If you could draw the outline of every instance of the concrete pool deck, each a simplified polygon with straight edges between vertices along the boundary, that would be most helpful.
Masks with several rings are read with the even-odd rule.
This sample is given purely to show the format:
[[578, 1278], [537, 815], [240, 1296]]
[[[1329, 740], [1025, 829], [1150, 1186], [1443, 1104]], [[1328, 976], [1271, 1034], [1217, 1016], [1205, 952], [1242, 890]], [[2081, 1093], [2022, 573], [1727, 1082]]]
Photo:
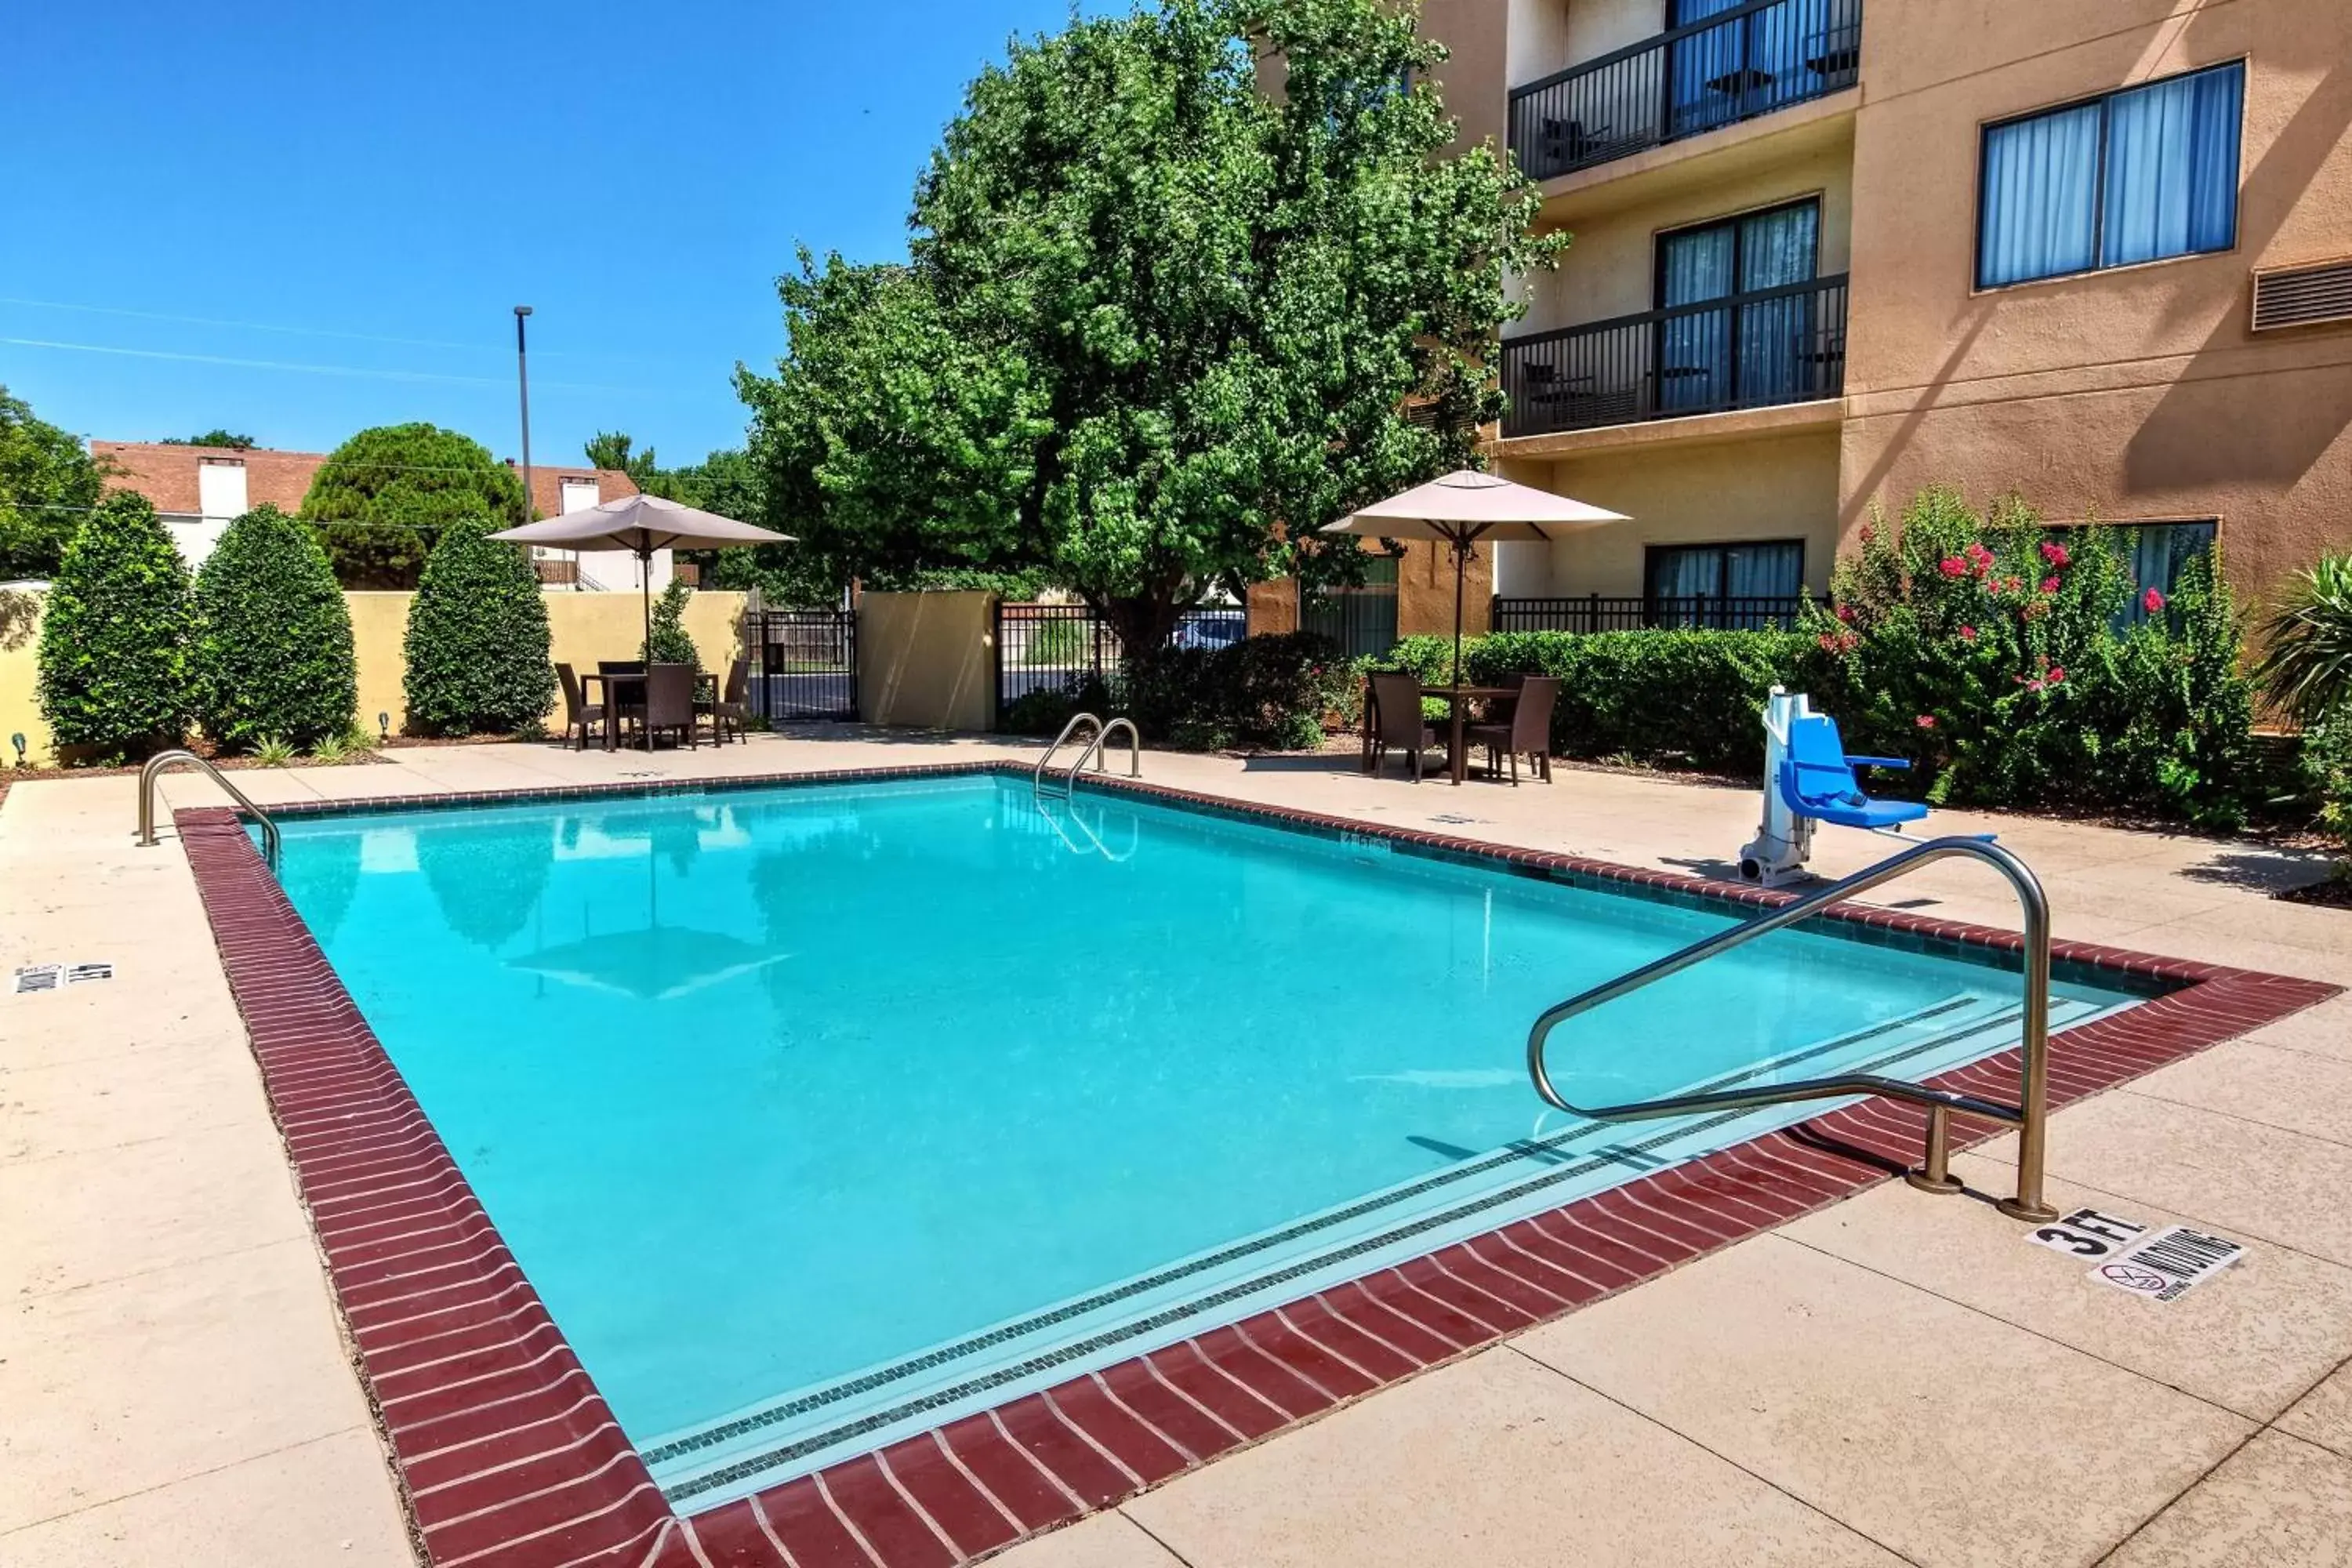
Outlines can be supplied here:
[[[2183, 1217], [2247, 1243], [2245, 1260], [2168, 1307], [2100, 1289], [1983, 1205], [1879, 1187], [1381, 1393], [1005, 1554], [1013, 1563], [1551, 1563], [1567, 1548], [1622, 1562], [1779, 1561], [2326, 1563], [2352, 1556], [2352, 1006], [2340, 998], [2060, 1112], [2053, 1121], [2053, 1196], [2154, 1222]], [[0, 1565], [411, 1563], [407, 1526], [184, 856], [131, 847], [130, 779], [21, 784], [0, 807], [5, 964], [110, 959], [117, 979], [0, 1003]], [[1753, 827], [1752, 794], [1567, 770], [1550, 788], [1363, 780], [1349, 757], [1238, 760], [1151, 754], [1149, 778], [1202, 792], [1669, 870], [1714, 870]], [[2248, 846], [2004, 818], [1990, 824], [2045, 877], [2063, 937], [2352, 984], [2352, 915], [2270, 901], [2264, 888], [2309, 876], [2308, 859]], [[380, 766], [239, 775], [263, 803], [1034, 755], [1034, 747], [840, 730], [656, 757], [512, 746], [397, 750]], [[1888, 891], [1933, 917], [2013, 925], [1999, 883], [1969, 867], [1939, 867]], [[1881, 847], [1857, 835], [1823, 835], [1820, 868], [1855, 869]], [[1975, 1189], [2000, 1192], [2002, 1142], [1958, 1163]], [[165, 786], [174, 807], [218, 803], [209, 784], [181, 776]]]

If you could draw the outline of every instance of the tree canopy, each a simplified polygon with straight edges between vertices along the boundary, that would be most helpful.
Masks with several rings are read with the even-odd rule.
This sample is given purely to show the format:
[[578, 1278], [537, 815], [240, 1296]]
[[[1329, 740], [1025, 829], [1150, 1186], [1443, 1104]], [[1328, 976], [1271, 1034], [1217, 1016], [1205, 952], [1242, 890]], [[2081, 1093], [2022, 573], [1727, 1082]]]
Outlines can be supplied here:
[[219, 447], [245, 450], [253, 448], [257, 444], [256, 438], [248, 435], [233, 433], [222, 427], [215, 428], [189, 437], [166, 437], [159, 444]]
[[413, 588], [440, 531], [463, 518], [487, 521], [494, 527], [512, 526], [524, 519], [524, 496], [519, 476], [470, 437], [423, 422], [363, 429], [339, 447], [316, 473], [301, 510], [306, 519], [321, 528], [321, 540], [339, 581], [350, 588]]
[[[1205, 590], [1286, 574], [1347, 575], [1355, 554], [1301, 542], [1351, 507], [1474, 459], [1476, 426], [1499, 416], [1502, 398], [1486, 366], [1499, 325], [1516, 313], [1502, 287], [1505, 273], [1549, 264], [1565, 237], [1533, 237], [1534, 197], [1492, 146], [1462, 150], [1428, 73], [1444, 53], [1391, 0], [1162, 0], [1153, 11], [1075, 22], [1060, 35], [1023, 43], [975, 81], [915, 191], [908, 263], [871, 267], [809, 257], [780, 283], [789, 345], [772, 378], [739, 372], [772, 524], [803, 536], [804, 552], [867, 576], [939, 566], [1043, 571], [1109, 616], [1133, 647], [1157, 646], [1181, 606]], [[1403, 417], [1407, 400], [1427, 405], [1426, 424]]]
[[104, 468], [91, 459], [79, 438], [35, 416], [29, 405], [0, 385], [0, 579], [53, 577], [68, 542], [100, 499]]

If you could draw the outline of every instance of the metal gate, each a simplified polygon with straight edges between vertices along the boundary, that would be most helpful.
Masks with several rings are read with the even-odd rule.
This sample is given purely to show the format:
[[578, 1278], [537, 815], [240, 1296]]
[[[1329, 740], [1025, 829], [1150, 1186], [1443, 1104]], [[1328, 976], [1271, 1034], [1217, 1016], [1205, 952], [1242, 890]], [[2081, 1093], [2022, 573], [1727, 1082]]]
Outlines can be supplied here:
[[[1120, 701], [1122, 645], [1108, 621], [1084, 604], [1001, 602], [996, 605], [993, 647], [999, 715], [1024, 698], [1040, 691], [1077, 697], [1091, 685], [1099, 685], [1113, 706]], [[1196, 606], [1181, 611], [1169, 638], [1171, 647], [1212, 649], [1239, 642], [1246, 636], [1246, 612], [1237, 604]]]
[[774, 722], [806, 720], [853, 720], [857, 719], [856, 616], [853, 610], [836, 609], [745, 611], [742, 623], [742, 641], [752, 668], [748, 699], [752, 715]]

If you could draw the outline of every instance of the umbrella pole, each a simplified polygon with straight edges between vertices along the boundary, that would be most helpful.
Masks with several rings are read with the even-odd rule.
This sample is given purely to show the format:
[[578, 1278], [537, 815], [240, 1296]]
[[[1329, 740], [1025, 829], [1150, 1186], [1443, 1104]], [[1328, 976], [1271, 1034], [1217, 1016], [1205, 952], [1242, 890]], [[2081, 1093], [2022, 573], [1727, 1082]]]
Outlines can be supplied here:
[[1456, 581], [1454, 601], [1454, 628], [1452, 684], [1458, 687], [1462, 684], [1462, 646], [1464, 631], [1464, 600], [1466, 563], [1471, 546], [1467, 536], [1456, 536], [1453, 542], [1456, 569]]

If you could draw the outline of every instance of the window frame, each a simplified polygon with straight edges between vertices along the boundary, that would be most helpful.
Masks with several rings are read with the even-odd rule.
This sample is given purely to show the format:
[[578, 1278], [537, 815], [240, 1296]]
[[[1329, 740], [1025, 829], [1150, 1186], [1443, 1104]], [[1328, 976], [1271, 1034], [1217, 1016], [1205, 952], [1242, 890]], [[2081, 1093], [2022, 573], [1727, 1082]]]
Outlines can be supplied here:
[[[2246, 91], [2251, 73], [2251, 57], [2242, 55], [1982, 121], [1978, 127], [1974, 225], [1971, 232], [1969, 267], [1972, 295], [2236, 252], [2242, 237]], [[2241, 72], [2238, 122], [2234, 128], [2236, 161], [2231, 187], [2230, 238], [2228, 245], [2126, 262], [2103, 262], [2106, 237], [2107, 178], [2111, 122], [2108, 107], [2118, 96], [2230, 68]], [[2100, 109], [2097, 147], [2092, 174], [2094, 207], [2089, 267], [1993, 283], [1985, 281], [1984, 248], [1990, 172], [1990, 142], [1995, 132], [2010, 127], [2091, 107]]]
[[[1794, 548], [1797, 563], [1795, 585], [1789, 597], [1801, 600], [1806, 597], [1805, 574], [1809, 553], [1805, 539], [1800, 535], [1708, 540], [1645, 542], [1643, 545], [1642, 594], [1644, 625], [1658, 625], [1656, 606], [1669, 597], [1654, 591], [1655, 571], [1660, 555], [1671, 552], [1715, 552], [1718, 557], [1718, 581], [1729, 581], [1729, 552], [1766, 548]], [[1720, 594], [1711, 596], [1719, 603], [1729, 600], [1733, 595]], [[1741, 595], [1742, 599], [1771, 595]]]
[[[1716, 228], [1729, 227], [1734, 241], [1730, 270], [1735, 288], [1720, 299], [1736, 299], [1743, 291], [1736, 287], [1745, 256], [1742, 230], [1748, 220], [1811, 205], [1816, 211], [1812, 239], [1811, 279], [1817, 282], [1821, 278], [1824, 192], [1817, 191], [1729, 213], [1652, 231], [1653, 273], [1652, 310], [1670, 309], [1664, 301], [1666, 266], [1665, 247], [1670, 239]], [[1706, 304], [1712, 300], [1685, 303]]]
[[[2220, 514], [2201, 516], [2175, 516], [2137, 519], [2105, 519], [2048, 522], [2045, 531], [2062, 537], [2093, 532], [2129, 531], [2137, 533], [2158, 529], [2201, 529], [2207, 531], [2202, 552], [2209, 560], [2221, 550], [2223, 520]], [[2121, 633], [2151, 618], [2142, 606], [2141, 596], [2148, 586], [2157, 586], [2169, 600], [2178, 578], [2160, 585], [2135, 582], [2133, 594], [2118, 616], [2115, 628]]]

